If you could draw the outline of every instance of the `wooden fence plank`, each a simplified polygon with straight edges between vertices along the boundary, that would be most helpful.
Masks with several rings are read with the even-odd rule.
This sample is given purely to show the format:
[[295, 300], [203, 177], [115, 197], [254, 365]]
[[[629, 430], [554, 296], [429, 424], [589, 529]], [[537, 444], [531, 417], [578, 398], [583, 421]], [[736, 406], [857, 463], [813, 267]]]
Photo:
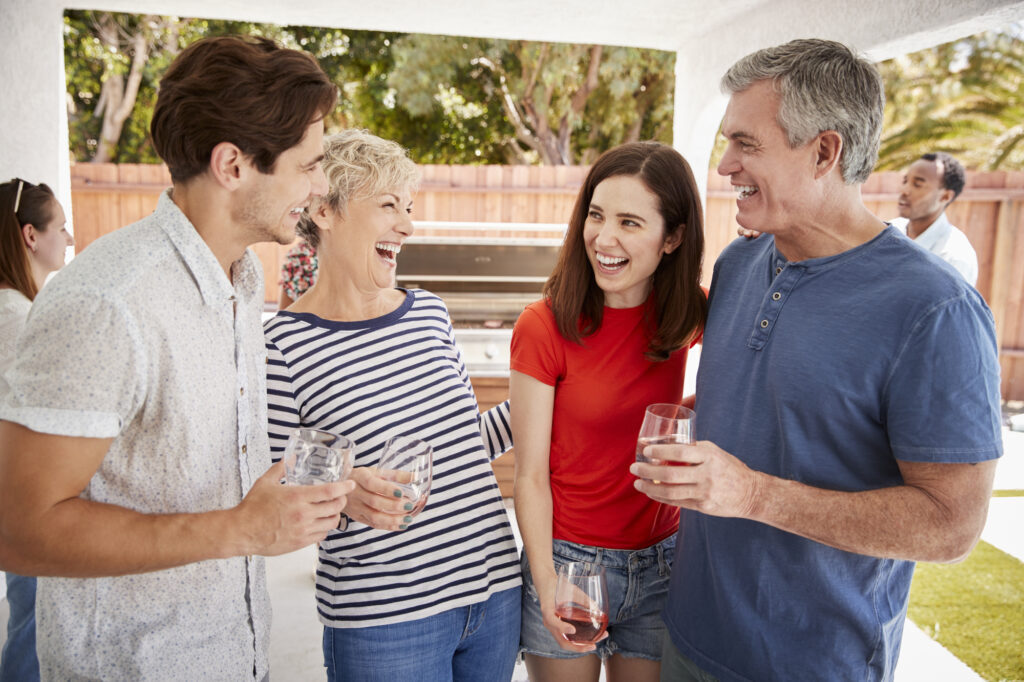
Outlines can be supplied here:
[[[1003, 370], [1003, 397], [1009, 399], [1024, 399], [1024, 236], [1020, 236], [1024, 226], [1024, 172], [968, 172], [967, 188], [948, 210], [951, 221], [965, 231], [980, 257], [978, 288], [998, 316]], [[416, 198], [414, 216], [416, 221], [527, 222], [566, 224], [587, 167], [465, 166], [423, 165], [423, 185]], [[98, 237], [141, 218], [153, 210], [161, 191], [171, 183], [164, 165], [73, 164], [72, 169], [72, 213], [78, 253]], [[712, 267], [721, 250], [736, 236], [735, 197], [728, 179], [711, 172], [708, 180], [705, 222], [704, 284], [710, 283]], [[866, 205], [882, 219], [894, 218], [903, 174], [896, 172], [874, 173], [861, 189]], [[277, 274], [287, 246], [268, 244], [255, 247], [266, 272], [266, 301], [277, 302]], [[509, 230], [497, 226], [489, 235], [512, 236]]]

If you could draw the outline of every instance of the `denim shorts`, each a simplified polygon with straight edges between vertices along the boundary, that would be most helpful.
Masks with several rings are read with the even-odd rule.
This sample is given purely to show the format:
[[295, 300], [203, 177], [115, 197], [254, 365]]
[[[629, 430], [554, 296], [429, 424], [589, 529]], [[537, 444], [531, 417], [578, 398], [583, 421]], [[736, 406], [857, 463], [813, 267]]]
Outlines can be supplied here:
[[579, 653], [562, 649], [543, 623], [537, 592], [531, 576], [525, 550], [521, 559], [523, 582], [522, 602], [523, 606], [520, 645], [520, 652], [551, 658], [570, 659], [597, 653], [603, 661], [615, 654], [660, 661], [666, 629], [660, 614], [668, 593], [670, 573], [676, 542], [674, 535], [650, 547], [638, 550], [618, 550], [587, 546], [555, 539], [552, 546], [555, 571], [560, 565], [573, 561], [585, 561], [599, 564], [605, 567], [609, 599], [608, 637], [597, 644], [597, 651]]

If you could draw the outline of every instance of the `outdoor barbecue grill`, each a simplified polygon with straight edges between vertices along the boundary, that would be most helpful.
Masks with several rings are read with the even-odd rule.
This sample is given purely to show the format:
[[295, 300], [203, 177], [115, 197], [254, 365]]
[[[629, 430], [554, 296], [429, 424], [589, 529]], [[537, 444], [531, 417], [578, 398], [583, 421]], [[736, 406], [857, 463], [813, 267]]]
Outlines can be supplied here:
[[[417, 233], [404, 243], [398, 258], [397, 279], [398, 286], [427, 289], [445, 300], [454, 323], [456, 336], [471, 376], [482, 377], [507, 377], [509, 370], [509, 347], [512, 325], [525, 306], [540, 298], [544, 284], [556, 264], [565, 229], [564, 225], [417, 222]], [[498, 232], [512, 236], [497, 236]]]

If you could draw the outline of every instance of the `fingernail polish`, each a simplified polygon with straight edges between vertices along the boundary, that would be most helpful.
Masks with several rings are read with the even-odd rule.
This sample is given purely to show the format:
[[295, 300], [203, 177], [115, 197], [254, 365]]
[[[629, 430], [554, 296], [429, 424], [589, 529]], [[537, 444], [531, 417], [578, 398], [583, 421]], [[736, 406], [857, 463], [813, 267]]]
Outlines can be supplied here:
[[405, 503], [404, 508], [406, 511], [410, 511], [414, 508], [413, 507], [412, 503], [409, 502]]
[[403, 530], [407, 529], [408, 526], [404, 524], [403, 524], [399, 526], [399, 530]]
[[397, 489], [396, 489], [394, 490], [393, 491], [393, 496], [399, 498], [403, 495], [402, 494], [401, 490]]
[[405, 516], [403, 520], [405, 524], [411, 523], [412, 519], [412, 517], [410, 516]]

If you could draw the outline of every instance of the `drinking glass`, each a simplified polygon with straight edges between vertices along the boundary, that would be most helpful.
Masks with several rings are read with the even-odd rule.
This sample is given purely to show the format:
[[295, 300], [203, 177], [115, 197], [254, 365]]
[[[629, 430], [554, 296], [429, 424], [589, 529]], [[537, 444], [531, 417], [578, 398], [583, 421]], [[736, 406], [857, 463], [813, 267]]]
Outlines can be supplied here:
[[561, 620], [575, 627], [575, 632], [564, 636], [570, 642], [581, 644], [596, 642], [606, 630], [608, 622], [608, 596], [604, 567], [588, 562], [571, 562], [558, 567], [555, 600], [555, 613]]
[[354, 442], [348, 438], [324, 431], [308, 428], [297, 428], [292, 433], [285, 448], [283, 458], [286, 471], [285, 480], [288, 485], [311, 485], [347, 479], [351, 471], [353, 454], [355, 447]]
[[[660, 403], [647, 406], [637, 442], [636, 457], [637, 462], [650, 463], [650, 458], [644, 456], [643, 451], [647, 446], [657, 444], [692, 444], [696, 441], [694, 436], [695, 422], [695, 413], [688, 408], [674, 404]], [[668, 462], [672, 464], [677, 462]]]
[[424, 441], [406, 436], [394, 436], [387, 441], [378, 464], [379, 475], [386, 480], [394, 482], [402, 492], [402, 497], [408, 500], [414, 507], [407, 515], [414, 516], [420, 512], [426, 504], [432, 482], [432, 447]]

